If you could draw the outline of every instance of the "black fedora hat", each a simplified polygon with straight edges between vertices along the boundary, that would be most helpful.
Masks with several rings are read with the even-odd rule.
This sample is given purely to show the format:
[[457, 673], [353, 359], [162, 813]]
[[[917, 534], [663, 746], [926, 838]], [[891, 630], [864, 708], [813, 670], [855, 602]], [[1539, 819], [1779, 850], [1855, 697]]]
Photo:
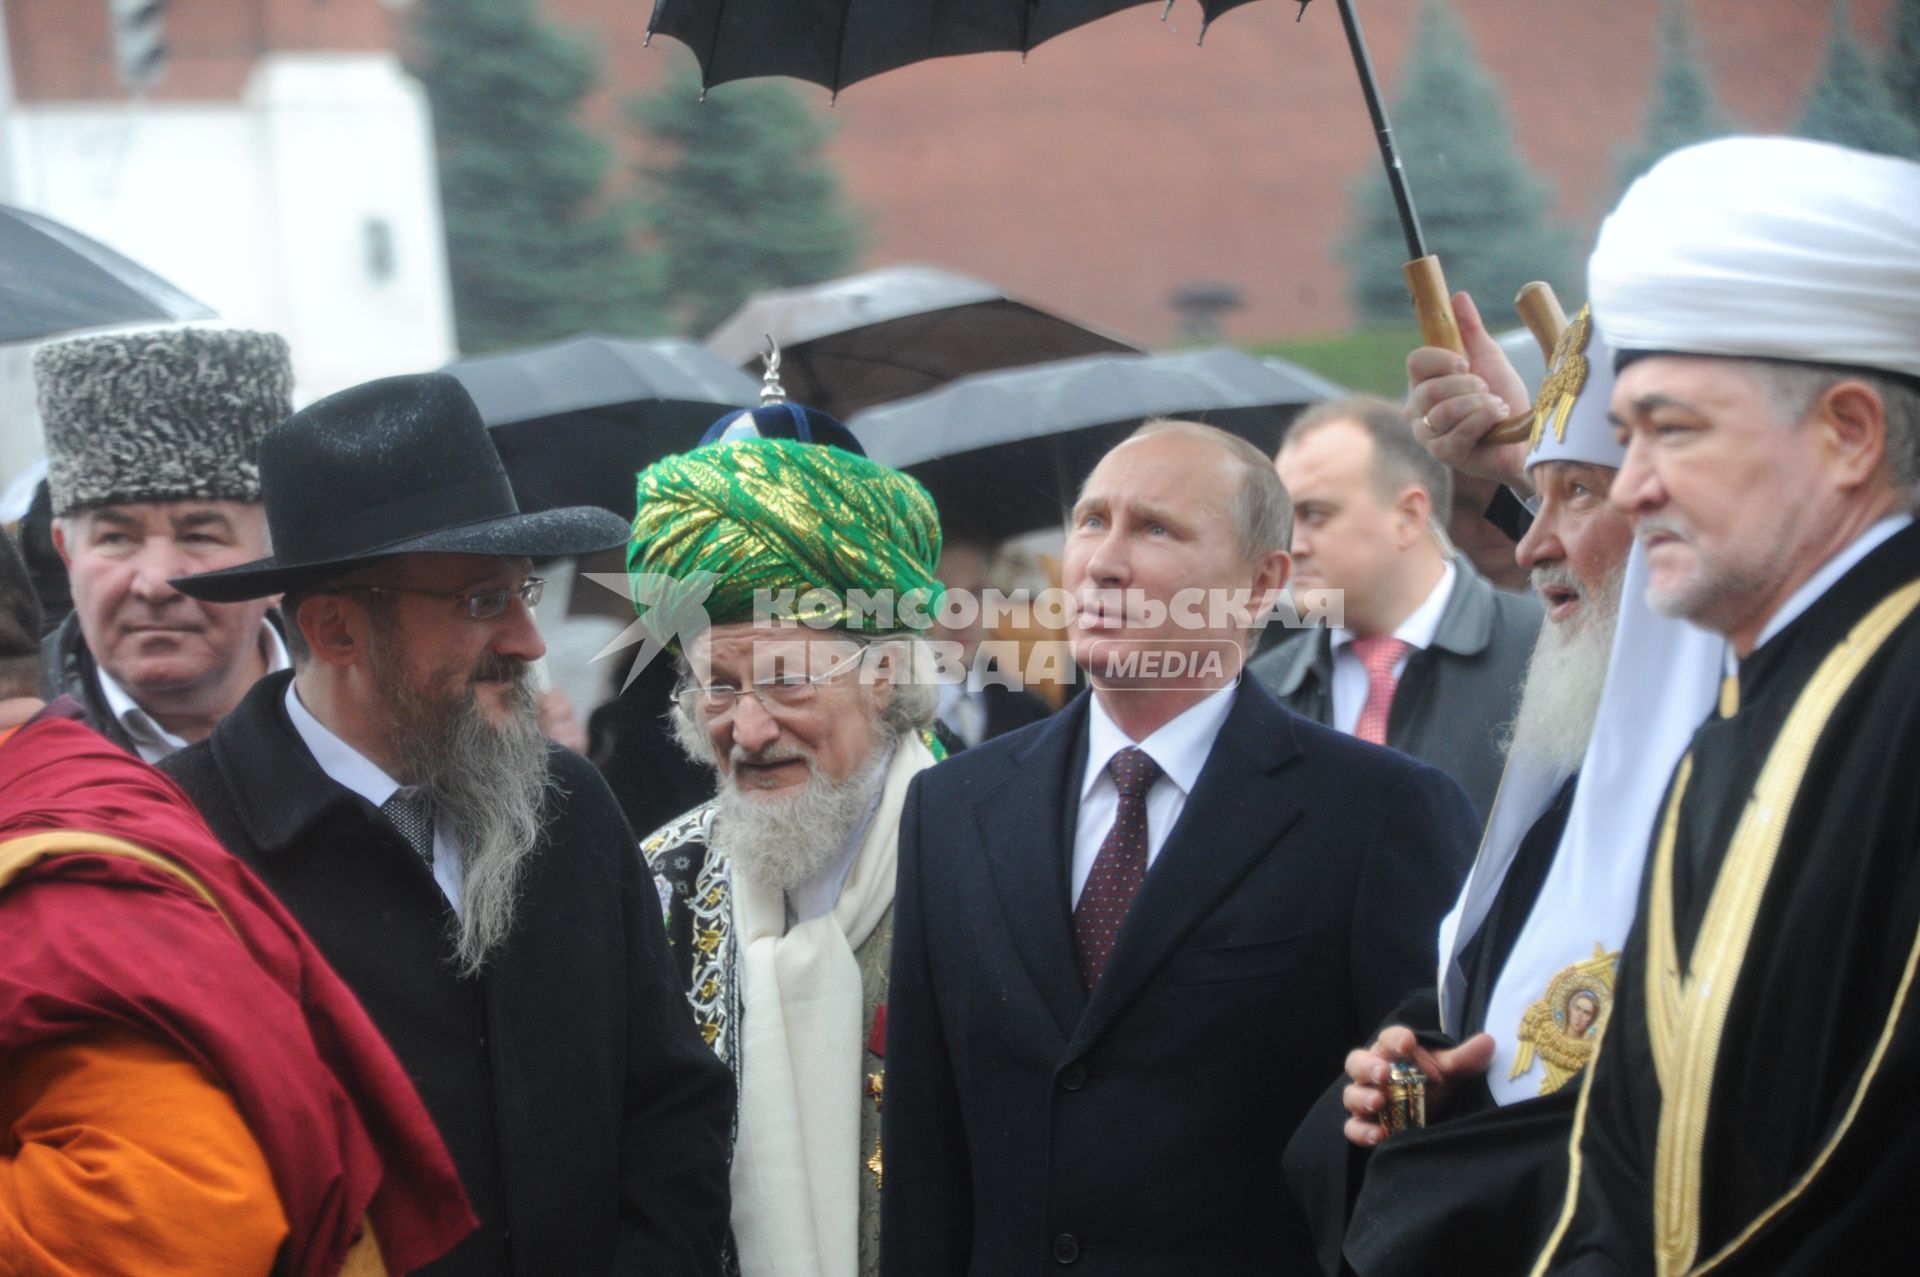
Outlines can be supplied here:
[[447, 553], [536, 558], [589, 553], [621, 544], [631, 532], [623, 518], [609, 511], [583, 505], [523, 515], [516, 504], [504, 467], [470, 395], [454, 376], [435, 373], [379, 379], [332, 394], [293, 414], [263, 437], [257, 452], [263, 499], [275, 555], [241, 566], [176, 579], [171, 584], [189, 596], [211, 602], [231, 602], [265, 596], [327, 580], [363, 562], [404, 554]]

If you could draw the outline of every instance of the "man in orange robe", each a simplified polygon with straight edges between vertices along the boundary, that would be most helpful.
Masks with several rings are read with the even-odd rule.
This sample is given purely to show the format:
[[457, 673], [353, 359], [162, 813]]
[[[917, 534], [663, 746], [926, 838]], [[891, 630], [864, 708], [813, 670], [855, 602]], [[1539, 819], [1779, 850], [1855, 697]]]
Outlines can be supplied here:
[[405, 1075], [356, 1002], [290, 917], [240, 864], [225, 853], [175, 785], [77, 721], [68, 702], [41, 709], [15, 632], [35, 634], [32, 600], [12, 547], [0, 536], [0, 937], [0, 1276], [53, 1277], [190, 1272], [200, 1277], [276, 1274], [316, 1277], [408, 1272], [446, 1253], [475, 1223], [447, 1153]]

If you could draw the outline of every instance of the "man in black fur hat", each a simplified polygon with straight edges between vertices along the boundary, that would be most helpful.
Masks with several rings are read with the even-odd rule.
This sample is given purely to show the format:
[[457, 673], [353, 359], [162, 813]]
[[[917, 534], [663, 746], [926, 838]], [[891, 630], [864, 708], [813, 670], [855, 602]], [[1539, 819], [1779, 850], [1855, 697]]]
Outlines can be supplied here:
[[53, 542], [66, 566], [75, 609], [48, 638], [43, 652], [46, 700], [66, 693], [80, 705], [89, 726], [151, 763], [207, 736], [257, 679], [289, 665], [285, 646], [268, 618], [273, 598], [218, 605], [200, 603], [170, 586], [168, 578], [247, 562], [267, 552], [267, 534], [255, 454], [260, 437], [291, 410], [292, 371], [286, 341], [268, 332], [188, 328], [90, 337], [47, 345], [35, 354], [34, 370], [48, 449]]

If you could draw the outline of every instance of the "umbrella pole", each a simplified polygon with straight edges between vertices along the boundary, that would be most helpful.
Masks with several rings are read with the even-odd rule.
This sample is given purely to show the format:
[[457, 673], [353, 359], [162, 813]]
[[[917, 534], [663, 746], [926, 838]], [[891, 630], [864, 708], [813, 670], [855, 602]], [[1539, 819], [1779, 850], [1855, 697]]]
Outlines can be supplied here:
[[1409, 260], [1403, 268], [1424, 342], [1464, 354], [1464, 346], [1451, 308], [1449, 291], [1437, 257], [1429, 253], [1392, 134], [1391, 127], [1353, 0], [1336, 0], [1372, 123], [1408, 247]]

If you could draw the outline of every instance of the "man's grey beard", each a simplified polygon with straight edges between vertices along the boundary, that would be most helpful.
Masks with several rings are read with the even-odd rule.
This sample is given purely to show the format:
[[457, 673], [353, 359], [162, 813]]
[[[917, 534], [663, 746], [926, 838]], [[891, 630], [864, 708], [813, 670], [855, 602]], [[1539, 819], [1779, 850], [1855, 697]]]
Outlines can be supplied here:
[[766, 762], [808, 757], [802, 750], [776, 747], [753, 755], [735, 748], [729, 775], [720, 778], [713, 834], [713, 845], [758, 883], [787, 893], [819, 876], [846, 850], [871, 812], [886, 780], [896, 738], [885, 734], [871, 754], [846, 780], [834, 781], [816, 769], [803, 782], [783, 790], [744, 792], [735, 780], [740, 761]]
[[1506, 734], [1505, 747], [1509, 757], [1527, 757], [1570, 773], [1581, 765], [1598, 715], [1616, 628], [1624, 562], [1595, 590], [1589, 590], [1572, 573], [1559, 566], [1535, 569], [1534, 586], [1552, 583], [1581, 591], [1582, 604], [1574, 618], [1564, 623], [1545, 622], [1529, 664], [1516, 714]]
[[[464, 976], [476, 976], [511, 933], [526, 862], [539, 843], [552, 786], [528, 663], [490, 655], [465, 681], [445, 670], [424, 690], [409, 685], [402, 675], [399, 652], [385, 647], [377, 626], [373, 685], [389, 710], [389, 747], [402, 776], [454, 830], [462, 869], [458, 925], [453, 937], [457, 970]], [[498, 677], [511, 679], [505, 700], [510, 716], [504, 725], [493, 723], [477, 701], [474, 679]]]

